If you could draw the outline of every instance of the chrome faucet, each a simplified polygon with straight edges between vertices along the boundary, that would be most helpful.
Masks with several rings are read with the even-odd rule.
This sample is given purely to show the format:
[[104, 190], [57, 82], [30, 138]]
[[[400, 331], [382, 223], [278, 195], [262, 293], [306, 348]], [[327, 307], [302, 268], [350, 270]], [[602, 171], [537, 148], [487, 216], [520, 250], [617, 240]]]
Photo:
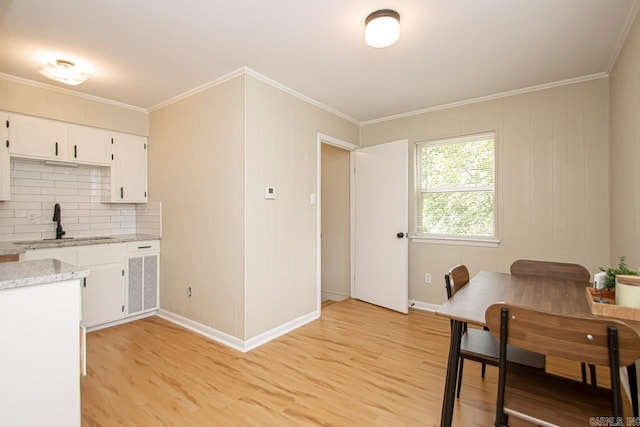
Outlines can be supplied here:
[[61, 221], [61, 209], [59, 203], [54, 204], [54, 212], [52, 221], [56, 221], [57, 223], [56, 234], [56, 239], [62, 239], [62, 236], [66, 234], [66, 232], [62, 230]]

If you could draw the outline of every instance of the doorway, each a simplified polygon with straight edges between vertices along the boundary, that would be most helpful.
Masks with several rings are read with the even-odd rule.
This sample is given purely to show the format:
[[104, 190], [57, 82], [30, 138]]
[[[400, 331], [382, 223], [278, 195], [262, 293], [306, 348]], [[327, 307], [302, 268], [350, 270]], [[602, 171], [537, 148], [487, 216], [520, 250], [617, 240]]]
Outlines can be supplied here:
[[353, 292], [353, 200], [353, 190], [354, 178], [353, 173], [354, 151], [358, 146], [331, 136], [317, 133], [317, 192], [318, 196], [317, 211], [317, 296], [318, 312], [320, 312], [324, 301], [339, 301], [352, 296]]
[[350, 220], [351, 214], [350, 203], [350, 152], [345, 149], [324, 143], [322, 143], [321, 152], [321, 301], [340, 301], [350, 296], [351, 276], [351, 233]]

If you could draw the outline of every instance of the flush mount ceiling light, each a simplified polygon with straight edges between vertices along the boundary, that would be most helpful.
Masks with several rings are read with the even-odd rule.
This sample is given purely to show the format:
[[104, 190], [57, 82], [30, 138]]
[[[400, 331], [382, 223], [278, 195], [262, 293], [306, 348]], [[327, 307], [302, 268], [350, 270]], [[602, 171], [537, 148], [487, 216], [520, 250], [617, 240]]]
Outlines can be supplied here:
[[40, 70], [40, 73], [49, 78], [70, 85], [78, 85], [86, 81], [90, 76], [89, 74], [77, 70], [73, 62], [66, 60], [59, 59], [54, 62], [56, 63], [51, 62], [47, 63], [45, 67]]
[[398, 41], [400, 33], [400, 15], [396, 11], [388, 9], [384, 9], [375, 11], [368, 16], [365, 21], [365, 40], [368, 45], [375, 48], [382, 48], [390, 46]]

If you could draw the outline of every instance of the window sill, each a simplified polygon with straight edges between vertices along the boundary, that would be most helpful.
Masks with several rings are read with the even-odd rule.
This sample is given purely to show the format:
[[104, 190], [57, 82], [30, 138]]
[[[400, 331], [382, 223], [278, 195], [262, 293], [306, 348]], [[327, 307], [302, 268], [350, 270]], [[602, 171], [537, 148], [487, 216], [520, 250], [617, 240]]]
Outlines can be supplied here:
[[441, 244], [454, 245], [497, 248], [500, 244], [500, 240], [488, 239], [470, 239], [451, 237], [437, 237], [439, 238], [422, 236], [410, 236], [411, 241], [414, 243]]

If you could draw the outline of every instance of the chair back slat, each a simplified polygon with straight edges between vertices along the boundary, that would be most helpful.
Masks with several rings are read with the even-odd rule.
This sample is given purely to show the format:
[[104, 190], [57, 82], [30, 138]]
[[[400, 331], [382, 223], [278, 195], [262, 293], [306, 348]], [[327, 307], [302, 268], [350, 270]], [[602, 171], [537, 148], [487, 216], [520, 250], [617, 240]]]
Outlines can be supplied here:
[[511, 274], [519, 274], [571, 280], [588, 282], [591, 278], [589, 271], [584, 267], [578, 264], [521, 259], [516, 261], [511, 265], [510, 270]]
[[486, 311], [485, 316], [488, 327], [496, 337], [500, 340], [500, 311], [502, 307], [507, 307], [509, 313], [508, 336], [508, 343], [528, 350], [548, 355], [584, 362], [591, 364], [609, 366], [609, 355], [607, 326], [616, 326], [618, 333], [621, 366], [627, 366], [640, 357], [640, 337], [637, 332], [621, 321], [610, 319], [588, 318], [565, 315], [540, 311], [520, 306], [498, 303], [490, 306]]
[[450, 298], [459, 290], [463, 287], [470, 281], [469, 272], [465, 265], [457, 265], [450, 269], [447, 275], [445, 275], [445, 282], [447, 293], [447, 297]]

